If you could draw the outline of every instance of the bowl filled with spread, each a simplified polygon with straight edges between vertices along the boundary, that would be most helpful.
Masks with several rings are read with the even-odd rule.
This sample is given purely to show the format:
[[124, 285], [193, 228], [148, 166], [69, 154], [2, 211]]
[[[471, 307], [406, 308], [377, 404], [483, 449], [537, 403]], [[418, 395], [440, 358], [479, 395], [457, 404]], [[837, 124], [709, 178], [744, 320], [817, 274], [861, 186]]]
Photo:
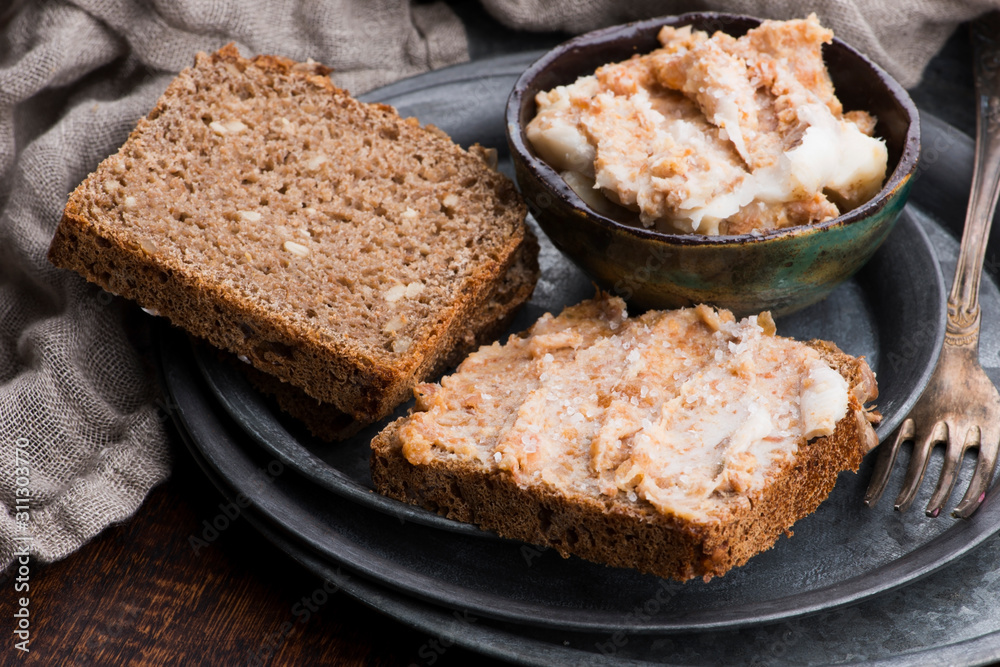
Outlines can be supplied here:
[[792, 21], [772, 21], [715, 13], [698, 13], [647, 20], [592, 32], [558, 46], [529, 67], [515, 84], [506, 109], [507, 133], [519, 185], [532, 212], [546, 234], [601, 287], [641, 307], [678, 307], [707, 302], [743, 314], [770, 310], [781, 315], [820, 300], [867, 261], [890, 232], [906, 200], [919, 152], [919, 122], [916, 108], [903, 88], [879, 67], [831, 34], [814, 16]]

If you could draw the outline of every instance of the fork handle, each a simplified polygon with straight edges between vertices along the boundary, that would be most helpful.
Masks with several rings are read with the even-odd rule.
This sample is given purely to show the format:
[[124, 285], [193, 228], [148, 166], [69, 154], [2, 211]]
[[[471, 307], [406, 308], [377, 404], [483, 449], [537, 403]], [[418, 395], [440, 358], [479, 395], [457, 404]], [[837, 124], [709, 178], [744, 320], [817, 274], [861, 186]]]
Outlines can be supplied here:
[[946, 345], [978, 347], [980, 320], [979, 291], [987, 241], [1000, 190], [1000, 12], [994, 12], [973, 23], [971, 34], [973, 44], [977, 106], [975, 162], [971, 192], [955, 275], [948, 301]]

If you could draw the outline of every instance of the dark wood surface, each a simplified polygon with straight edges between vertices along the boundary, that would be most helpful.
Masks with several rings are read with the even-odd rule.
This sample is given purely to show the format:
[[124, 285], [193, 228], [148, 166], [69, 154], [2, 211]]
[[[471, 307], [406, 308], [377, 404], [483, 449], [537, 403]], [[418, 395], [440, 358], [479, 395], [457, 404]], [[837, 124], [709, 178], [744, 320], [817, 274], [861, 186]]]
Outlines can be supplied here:
[[[205, 548], [193, 549], [188, 537], [201, 533], [202, 521], [217, 516], [224, 499], [203, 474], [174, 433], [174, 471], [169, 481], [153, 490], [137, 514], [123, 524], [109, 528], [80, 551], [59, 562], [44, 567], [32, 561], [30, 576], [30, 653], [13, 650], [7, 621], [0, 656], [1, 664], [50, 665], [348, 665], [367, 666], [500, 664], [454, 646], [444, 647], [432, 638], [379, 614], [339, 591], [322, 602], [323, 583], [260, 537], [249, 524], [238, 519]], [[10, 620], [15, 609], [14, 577], [9, 571], [0, 585], [0, 617]]]
[[[6, 629], [0, 652], [0, 664], [161, 665], [406, 665], [499, 665], [455, 646], [443, 647], [432, 638], [381, 615], [341, 592], [331, 596], [307, 615], [301, 601], [322, 588], [322, 582], [264, 540], [244, 521], [237, 520], [209, 545], [195, 552], [188, 538], [200, 532], [203, 520], [216, 516], [222, 499], [175, 435], [173, 477], [153, 491], [137, 514], [121, 525], [111, 527], [72, 556], [46, 567], [32, 562], [30, 578], [31, 641], [28, 655], [15, 650]], [[968, 41], [959, 33], [932, 64], [923, 83], [913, 93], [918, 103], [968, 132], [972, 126]], [[555, 44], [565, 36], [556, 34], [524, 35], [496, 26], [480, 10], [454, 5], [469, 26], [473, 58]], [[17, 605], [12, 572], [0, 575], [0, 617], [10, 619]]]

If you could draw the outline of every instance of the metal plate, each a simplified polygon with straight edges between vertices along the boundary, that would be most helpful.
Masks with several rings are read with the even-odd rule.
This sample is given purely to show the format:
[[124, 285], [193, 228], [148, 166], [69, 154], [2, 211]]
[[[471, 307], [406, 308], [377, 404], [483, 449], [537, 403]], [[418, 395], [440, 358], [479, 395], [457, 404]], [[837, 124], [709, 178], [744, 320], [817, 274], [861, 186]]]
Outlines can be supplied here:
[[[1000, 559], [1000, 541], [996, 537], [952, 566], [892, 594], [879, 596], [847, 609], [821, 612], [806, 621], [795, 619], [748, 630], [738, 629], [683, 635], [591, 633], [528, 627], [488, 620], [463, 609], [452, 610], [416, 600], [358, 576], [337, 564], [314, 554], [251, 506], [242, 513], [266, 538], [318, 576], [367, 605], [429, 635], [426, 642], [417, 652], [422, 664], [430, 664], [453, 644], [521, 664], [549, 667], [560, 665], [681, 665], [704, 666], [744, 664], [762, 666], [840, 664], [898, 667], [916, 664], [982, 665], [1000, 662], [1000, 579], [993, 570]], [[187, 432], [181, 431], [195, 458], [226, 498], [244, 503], [238, 491], [209, 464]], [[284, 473], [273, 464], [242, 451], [240, 455], [261, 473], [257, 493], [268, 486], [268, 480]], [[660, 612], [647, 604], [632, 613], [656, 614]], [[249, 488], [244, 477], [239, 488]], [[210, 405], [206, 393], [200, 398]]]
[[[265, 473], [270, 453], [252, 447], [252, 438], [215, 403], [194, 363], [187, 340], [171, 332], [161, 345], [166, 382], [178, 407], [177, 415], [209, 466], [255, 503], [257, 514], [284, 528], [287, 537], [325, 563], [338, 566], [407, 595], [523, 627], [526, 634], [536, 628], [559, 628], [559, 632], [667, 634], [739, 628], [802, 616], [864, 600], [919, 579], [962, 556], [1000, 529], [1000, 505], [995, 488], [981, 511], [971, 521], [928, 520], [918, 512], [899, 515], [884, 507], [866, 511], [860, 501], [868, 475], [866, 464], [859, 475], [844, 474], [830, 499], [813, 515], [796, 524], [794, 539], [781, 539], [775, 548], [717, 580], [676, 585], [626, 570], [605, 567], [513, 542], [483, 539], [429, 528], [336, 496], [303, 481], [297, 473], [274, 461], [284, 471], [276, 477]], [[956, 198], [962, 170], [949, 161], [961, 159], [969, 144], [931, 124], [925, 130], [928, 141], [946, 146], [922, 174], [920, 188], [934, 200]], [[905, 247], [924, 247], [924, 231], [948, 262], [953, 262], [956, 243], [919, 206], [912, 206], [891, 239]], [[880, 333], [873, 337], [882, 356], [876, 359], [882, 383], [891, 370], [902, 371], [915, 365], [914, 356], [928, 332], [915, 326], [888, 340]], [[983, 281], [984, 330], [981, 355], [989, 373], [996, 377], [1000, 296], [992, 275]], [[933, 292], [936, 267], [920, 263], [919, 254], [904, 250], [898, 264], [886, 264], [888, 274], [915, 266], [908, 280]], [[859, 289], [866, 300], [892, 276], [878, 272], [862, 278]], [[540, 284], [537, 299], [558, 298], [568, 286], [546, 276]], [[952, 180], [950, 195], [934, 192], [939, 171]], [[876, 306], [866, 305], [873, 318], [892, 306], [892, 293]], [[830, 317], [837, 323], [857, 312], [853, 305]], [[929, 474], [933, 477], [940, 465], [940, 457], [933, 458]], [[908, 317], [904, 308], [892, 311], [892, 318]], [[632, 646], [648, 643], [646, 638], [632, 640]], [[469, 74], [456, 67], [449, 76]], [[490, 68], [489, 61], [474, 66]]]
[[[833, 341], [848, 353], [866, 357], [878, 375], [880, 388], [879, 407], [885, 417], [878, 430], [880, 437], [892, 432], [906, 414], [928, 381], [943, 339], [945, 294], [938, 262], [921, 226], [916, 224], [910, 212], [905, 212], [892, 236], [857, 277], [840, 287], [827, 300], [778, 321], [778, 333], [801, 339], [820, 338]], [[313, 482], [352, 501], [402, 519], [469, 536], [496, 537], [492, 534], [371, 492], [368, 443], [386, 422], [405, 413], [409, 405], [402, 406], [392, 417], [335, 446], [313, 438], [301, 426], [284, 416], [268, 399], [255, 390], [234, 365], [222, 361], [214, 350], [197, 346], [195, 355], [206, 381], [224, 408], [257, 443]], [[402, 115], [411, 115], [445, 129], [463, 146], [476, 142], [499, 149], [501, 169], [511, 176], [502, 117], [505, 100], [518, 75], [539, 54], [521, 54], [467, 64], [417, 77], [371, 92], [365, 99], [395, 104]], [[555, 312], [594, 294], [591, 282], [534, 227], [540, 240], [542, 277], [533, 296], [509, 331], [521, 331], [545, 311]]]

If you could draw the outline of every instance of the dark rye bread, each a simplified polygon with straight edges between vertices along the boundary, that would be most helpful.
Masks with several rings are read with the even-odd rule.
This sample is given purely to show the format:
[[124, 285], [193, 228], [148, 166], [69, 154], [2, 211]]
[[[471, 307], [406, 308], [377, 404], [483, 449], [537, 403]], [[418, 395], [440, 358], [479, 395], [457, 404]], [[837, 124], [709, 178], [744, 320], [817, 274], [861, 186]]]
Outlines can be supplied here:
[[[462, 337], [449, 357], [442, 358], [438, 366], [427, 375], [432, 378], [457, 365], [464, 356], [479, 346], [497, 339], [510, 325], [519, 307], [530, 297], [538, 277], [537, 241], [529, 229], [527, 241], [519, 250], [513, 263], [485, 306], [472, 316]], [[273, 397], [281, 410], [302, 422], [315, 437], [331, 442], [345, 439], [355, 434], [366, 425], [331, 405], [314, 399], [295, 386], [282, 381], [247, 364], [242, 364], [231, 357], [232, 361], [240, 366], [252, 384], [260, 391]]]
[[431, 510], [455, 520], [477, 524], [504, 537], [552, 548], [565, 557], [576, 555], [589, 560], [683, 581], [696, 577], [711, 578], [747, 562], [753, 555], [772, 547], [781, 534], [790, 534], [793, 523], [814, 511], [830, 493], [841, 470], [857, 470], [864, 455], [878, 443], [870, 422], [878, 419], [877, 413], [866, 411], [862, 404], [878, 396], [874, 377], [864, 360], [851, 357], [829, 342], [813, 341], [808, 343], [850, 386], [848, 411], [831, 435], [803, 443], [794, 459], [780, 469], [760, 491], [751, 494], [744, 508], [718, 523], [701, 524], [659, 513], [651, 504], [630, 500], [621, 494], [613, 498], [568, 493], [542, 482], [519, 486], [511, 474], [488, 461], [438, 451], [430, 464], [412, 465], [403, 454], [399, 433], [406, 417], [393, 422], [372, 441], [371, 472], [376, 489], [387, 496]]
[[108, 158], [72, 193], [48, 253], [51, 261], [165, 316], [188, 331], [249, 360], [256, 367], [367, 423], [384, 415], [408, 395], [410, 387], [449, 357], [467, 334], [467, 323], [482, 309], [525, 241], [525, 207], [509, 180], [490, 167], [488, 150], [463, 150], [435, 128], [400, 118], [390, 106], [359, 103], [330, 82], [327, 68], [268, 55], [246, 60], [230, 45], [212, 55], [198, 54], [194, 66], [181, 72], [117, 154]]

